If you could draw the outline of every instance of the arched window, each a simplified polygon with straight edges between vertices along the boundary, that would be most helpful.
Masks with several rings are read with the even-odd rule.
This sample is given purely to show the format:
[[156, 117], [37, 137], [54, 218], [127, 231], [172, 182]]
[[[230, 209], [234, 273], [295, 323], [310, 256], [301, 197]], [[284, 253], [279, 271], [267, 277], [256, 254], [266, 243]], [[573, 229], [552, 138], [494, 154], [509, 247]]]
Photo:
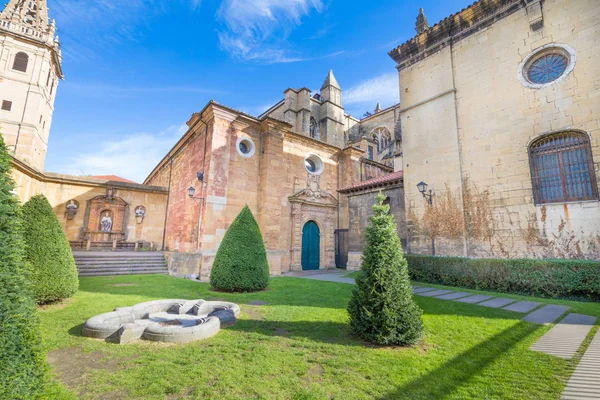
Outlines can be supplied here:
[[316, 121], [312, 116], [310, 119], [310, 137], [313, 138], [319, 138], [319, 132], [318, 125]]
[[378, 146], [378, 152], [380, 153], [385, 150], [388, 149], [392, 141], [390, 132], [386, 127], [381, 127], [375, 129], [372, 134], [372, 138], [377, 142]]
[[15, 55], [15, 57], [13, 65], [13, 69], [22, 72], [27, 72], [29, 57], [26, 53], [20, 52]]
[[598, 199], [598, 191], [589, 138], [586, 134], [574, 132], [564, 132], [544, 136], [531, 144], [529, 150], [535, 203], [537, 204], [592, 200]]

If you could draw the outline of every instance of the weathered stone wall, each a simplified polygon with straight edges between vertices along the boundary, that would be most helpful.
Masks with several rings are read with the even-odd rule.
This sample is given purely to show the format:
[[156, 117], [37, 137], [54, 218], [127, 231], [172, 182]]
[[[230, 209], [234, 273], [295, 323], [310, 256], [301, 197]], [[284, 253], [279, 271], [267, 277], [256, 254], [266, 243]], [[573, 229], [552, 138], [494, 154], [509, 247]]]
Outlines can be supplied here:
[[[437, 247], [438, 254], [459, 254], [477, 256], [531, 256], [535, 254], [525, 244], [523, 232], [535, 217], [535, 229], [548, 235], [570, 232], [582, 243], [591, 235], [597, 235], [600, 230], [600, 207], [598, 201], [539, 206], [534, 204], [528, 150], [528, 144], [546, 133], [574, 130], [585, 132], [590, 136], [597, 179], [600, 162], [600, 108], [597, 101], [600, 88], [600, 2], [585, 0], [547, 0], [542, 3], [543, 27], [534, 31], [530, 25], [532, 16], [523, 7], [499, 20], [486, 29], [477, 29], [416, 63], [399, 69], [400, 87], [403, 99], [401, 118], [403, 135], [405, 182], [407, 206], [422, 214], [426, 205], [415, 185], [423, 180], [440, 194], [447, 184], [450, 190], [460, 189], [465, 177], [482, 192], [489, 192], [497, 236], [489, 243], [478, 243], [473, 240], [442, 243]], [[527, 88], [518, 78], [519, 66], [530, 53], [543, 46], [552, 43], [565, 44], [575, 49], [576, 61], [574, 69], [564, 79], [539, 89]], [[494, 251], [492, 242], [503, 242], [507, 250], [499, 254]]]
[[[157, 249], [161, 249], [165, 219], [166, 201], [167, 193], [166, 188], [146, 186], [112, 181], [105, 181], [83, 177], [78, 177], [39, 172], [17, 160], [13, 164], [12, 175], [17, 185], [16, 191], [21, 202], [25, 202], [35, 195], [42, 194], [47, 197], [55, 212], [69, 240], [74, 241], [82, 240], [82, 233], [86, 227], [86, 215], [89, 206], [88, 202], [95, 197], [105, 195], [108, 187], [114, 188], [114, 196], [122, 199], [128, 206], [127, 219], [124, 224], [128, 242], [143, 241], [152, 242]], [[66, 205], [72, 200], [79, 204], [79, 209], [72, 220], [67, 219]], [[137, 223], [134, 211], [137, 206], [143, 206], [146, 210], [146, 215], [141, 223]], [[116, 221], [120, 226], [113, 225], [115, 231], [123, 226], [122, 222]]]

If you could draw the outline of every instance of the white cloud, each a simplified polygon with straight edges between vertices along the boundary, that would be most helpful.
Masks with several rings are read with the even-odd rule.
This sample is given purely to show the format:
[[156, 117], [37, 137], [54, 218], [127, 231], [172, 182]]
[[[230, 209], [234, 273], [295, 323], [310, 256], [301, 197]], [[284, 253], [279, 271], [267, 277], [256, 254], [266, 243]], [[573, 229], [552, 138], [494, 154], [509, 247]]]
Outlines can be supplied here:
[[227, 51], [235, 57], [246, 60], [252, 60], [272, 63], [304, 61], [308, 59], [294, 54], [285, 49], [283, 43], [293, 29], [300, 24], [302, 18], [310, 14], [314, 10], [320, 13], [324, 7], [322, 0], [223, 0], [216, 16], [227, 25], [227, 30], [218, 31], [219, 40], [223, 49]]
[[178, 126], [174, 125], [157, 134], [147, 133], [136, 133], [123, 136], [119, 139], [106, 140], [92, 151], [84, 152], [76, 155], [66, 162], [62, 172], [73, 175], [115, 175], [141, 183], [187, 130], [187, 125]]
[[344, 103], [348, 105], [374, 105], [379, 102], [383, 105], [391, 105], [399, 102], [399, 90], [398, 75], [395, 73], [386, 73], [362, 82], [355, 86], [345, 91], [344, 96]]

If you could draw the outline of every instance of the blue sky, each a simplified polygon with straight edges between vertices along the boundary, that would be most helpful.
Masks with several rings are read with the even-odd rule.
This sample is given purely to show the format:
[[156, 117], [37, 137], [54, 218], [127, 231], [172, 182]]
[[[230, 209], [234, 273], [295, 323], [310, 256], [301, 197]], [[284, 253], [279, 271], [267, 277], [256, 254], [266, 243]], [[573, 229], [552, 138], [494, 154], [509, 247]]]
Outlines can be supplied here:
[[47, 0], [51, 17], [56, 19], [62, 45], [65, 79], [59, 87], [45, 170], [78, 175], [115, 174], [141, 182], [185, 131], [185, 122], [211, 99], [256, 116], [282, 98], [287, 87], [319, 89], [329, 69], [333, 70], [343, 90], [343, 100], [346, 111], [357, 117], [374, 108], [378, 100], [384, 108], [398, 102], [397, 73], [387, 52], [413, 36], [418, 7], [423, 7], [431, 25], [471, 3], [466, 0], [424, 0], [419, 2], [392, 0], [358, 1], [339, 0]]

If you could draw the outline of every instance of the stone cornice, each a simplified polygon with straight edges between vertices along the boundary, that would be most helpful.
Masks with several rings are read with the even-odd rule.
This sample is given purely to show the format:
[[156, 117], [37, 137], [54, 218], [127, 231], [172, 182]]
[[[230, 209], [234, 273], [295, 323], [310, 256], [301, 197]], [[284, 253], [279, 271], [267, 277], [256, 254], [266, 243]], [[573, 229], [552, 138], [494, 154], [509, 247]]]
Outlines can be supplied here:
[[465, 38], [489, 26], [515, 12], [526, 7], [525, 3], [532, 0], [481, 0], [459, 12], [448, 17], [432, 27], [389, 52], [389, 56], [396, 62], [399, 70], [406, 68], [448, 46], [452, 43]]
[[116, 181], [105, 180], [87, 177], [66, 175], [39, 171], [23, 161], [11, 155], [11, 164], [13, 168], [41, 182], [83, 186], [96, 187], [112, 187], [124, 190], [128, 190], [159, 193], [166, 194], [169, 190], [163, 187]]
[[378, 112], [371, 115], [360, 120], [358, 121], [361, 123], [368, 121], [377, 117], [383, 115], [400, 108], [400, 103], [396, 103], [396, 104]]

